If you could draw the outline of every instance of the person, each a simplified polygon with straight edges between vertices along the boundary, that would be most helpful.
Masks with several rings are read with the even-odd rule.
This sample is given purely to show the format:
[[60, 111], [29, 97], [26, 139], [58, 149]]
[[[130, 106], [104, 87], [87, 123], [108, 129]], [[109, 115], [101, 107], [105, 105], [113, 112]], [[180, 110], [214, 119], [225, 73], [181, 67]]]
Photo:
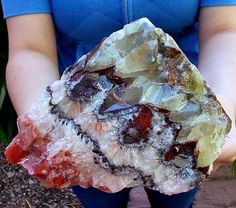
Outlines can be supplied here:
[[[68, 1], [62, 0], [34, 0], [30, 1], [20, 0], [15, 1], [9, 0], [1, 0], [5, 18], [6, 18], [9, 36], [9, 59], [6, 72], [8, 91], [18, 116], [23, 114], [47, 86], [59, 78], [64, 69], [93, 48], [103, 38], [115, 31], [120, 29], [127, 23], [144, 16], [148, 18], [157, 26], [172, 35], [190, 60], [197, 65], [203, 76], [215, 93], [228, 114], [232, 120], [232, 128], [227, 138], [221, 155], [214, 164], [213, 169], [216, 170], [221, 164], [231, 162], [236, 159], [236, 135], [235, 131], [236, 89], [236, 13], [236, 0], [185, 0], [179, 1], [167, 0], [163, 1], [155, 0], [105, 0], [101, 1], [83, 0], [72, 0]], [[72, 188], [85, 208], [119, 208], [127, 206], [128, 196], [130, 189], [125, 189], [118, 193], [110, 194], [102, 192], [93, 188], [85, 189], [77, 186]], [[197, 190], [195, 189], [189, 192], [170, 196], [166, 196], [156, 191], [146, 190], [152, 207], [173, 208], [190, 208]]]

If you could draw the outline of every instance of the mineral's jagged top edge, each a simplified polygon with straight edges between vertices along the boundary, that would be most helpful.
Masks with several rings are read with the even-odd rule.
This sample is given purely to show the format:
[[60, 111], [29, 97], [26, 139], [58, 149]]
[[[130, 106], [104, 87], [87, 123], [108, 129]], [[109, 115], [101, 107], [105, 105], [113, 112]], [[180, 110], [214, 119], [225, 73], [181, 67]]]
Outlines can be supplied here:
[[[144, 17], [124, 26], [124, 28], [118, 31], [113, 33], [103, 41], [101, 43], [95, 50], [94, 54], [96, 54], [97, 50], [99, 49], [105, 45], [108, 45], [115, 41], [116, 41], [122, 38], [126, 35], [133, 33], [140, 30], [152, 30], [157, 36], [157, 38], [165, 44], [165, 46], [176, 49], [182, 53], [182, 57], [187, 63], [187, 64], [191, 66], [191, 70], [195, 73], [202, 79], [204, 83], [204, 87], [207, 92], [205, 93], [210, 96], [215, 97], [216, 102], [220, 104], [216, 98], [215, 95], [210, 88], [208, 84], [202, 76], [201, 74], [195, 65], [191, 63], [187, 57], [184, 53], [178, 46], [174, 39], [160, 28], [156, 28], [146, 17]], [[85, 61], [89, 54], [87, 54], [83, 56], [73, 65], [75, 67], [70, 67], [75, 71], [79, 70], [78, 69], [77, 64], [79, 64], [80, 65], [80, 69], [84, 67], [85, 71], [89, 71], [91, 70], [90, 66], [85, 65]], [[228, 121], [228, 131], [231, 127], [231, 122], [230, 120], [223, 109], [222, 109]], [[116, 63], [113, 63], [109, 66], [111, 67]], [[175, 69], [180, 70], [178, 67]], [[94, 57], [90, 57], [91, 60]], [[81, 66], [81, 62], [84, 65]]]
[[[229, 131], [231, 127], [231, 122], [229, 118], [225, 112], [223, 108], [221, 108], [219, 103], [214, 94], [198, 70], [197, 67], [192, 64], [191, 63], [178, 46], [172, 37], [165, 33], [160, 28], [156, 28], [147, 18], [143, 18], [124, 26], [124, 28], [112, 34], [107, 38], [102, 41], [100, 45], [91, 52], [89, 54], [85, 55], [79, 59], [72, 69], [75, 71], [79, 68], [75, 66], [78, 65], [81, 71], [81, 66], [86, 71], [98, 71], [104, 68], [104, 66], [99, 66], [103, 57], [105, 61], [108, 58], [109, 61], [105, 63], [107, 67], [116, 66], [117, 58], [113, 56], [116, 55], [119, 59], [119, 53], [114, 49], [111, 51], [116, 54], [107, 54], [102, 52], [109, 47], [112, 48], [112, 44], [116, 41], [120, 40], [126, 36], [130, 34], [135, 33], [139, 31], [148, 31], [153, 33], [156, 35], [156, 39], [158, 39], [158, 44], [163, 43], [166, 47], [171, 49], [175, 49], [181, 53], [180, 57], [186, 65], [185, 70], [194, 75], [193, 77], [197, 79], [201, 84], [203, 88], [200, 90], [200, 94], [202, 94], [212, 98], [211, 102], [215, 104], [212, 106], [216, 106], [223, 112], [218, 112], [217, 116], [226, 123], [225, 130], [222, 134], [220, 139], [223, 140], [222, 135], [225, 136]], [[176, 67], [177, 74], [183, 70], [182, 68]], [[186, 83], [192, 81], [186, 80]], [[215, 155], [219, 155], [219, 151]], [[117, 73], [116, 67], [114, 68]], [[106, 57], [110, 55], [112, 57]], [[218, 114], [222, 113], [221, 115]], [[211, 103], [208, 104], [211, 105]]]

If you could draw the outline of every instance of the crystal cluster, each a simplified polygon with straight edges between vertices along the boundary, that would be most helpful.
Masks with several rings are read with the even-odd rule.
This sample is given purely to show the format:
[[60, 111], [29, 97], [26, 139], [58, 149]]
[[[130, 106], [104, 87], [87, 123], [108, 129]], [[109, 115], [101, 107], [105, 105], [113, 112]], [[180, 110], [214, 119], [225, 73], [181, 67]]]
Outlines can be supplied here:
[[9, 162], [20, 164], [41, 181], [44, 186], [61, 188], [76, 185], [87, 187], [93, 186], [106, 192], [116, 192], [126, 187], [143, 186], [156, 190], [169, 195], [187, 191], [197, 186], [204, 178], [210, 166], [219, 155], [226, 136], [230, 129], [231, 122], [214, 95], [203, 79], [196, 67], [192, 65], [171, 37], [160, 29], [153, 26], [148, 19], [142, 18], [125, 26], [105, 39], [93, 50], [79, 59], [75, 64], [66, 69], [61, 79], [48, 86], [44, 93], [25, 115], [19, 116], [18, 121], [19, 133], [7, 148], [5, 154]]

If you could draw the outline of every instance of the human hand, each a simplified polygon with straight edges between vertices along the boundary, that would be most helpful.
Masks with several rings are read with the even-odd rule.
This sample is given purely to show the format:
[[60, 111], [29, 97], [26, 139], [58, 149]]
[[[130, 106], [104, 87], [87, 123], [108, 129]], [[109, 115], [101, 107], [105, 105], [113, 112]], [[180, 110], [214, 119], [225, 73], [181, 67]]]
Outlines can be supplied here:
[[236, 134], [235, 117], [236, 119], [235, 107], [233, 103], [230, 99], [223, 96], [217, 96], [218, 99], [225, 111], [230, 118], [232, 122], [232, 124], [231, 129], [229, 133], [226, 137], [225, 139], [225, 143], [222, 149], [222, 152], [218, 158], [213, 164], [212, 168], [211, 168], [210, 172], [213, 172], [217, 170], [221, 165], [229, 163], [233, 163], [236, 158]]

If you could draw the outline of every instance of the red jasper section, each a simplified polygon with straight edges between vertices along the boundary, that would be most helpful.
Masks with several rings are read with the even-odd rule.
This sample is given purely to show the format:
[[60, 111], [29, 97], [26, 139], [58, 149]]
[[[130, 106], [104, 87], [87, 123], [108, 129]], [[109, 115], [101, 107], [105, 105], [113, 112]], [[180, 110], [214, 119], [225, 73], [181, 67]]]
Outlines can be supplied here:
[[165, 153], [165, 160], [168, 161], [172, 160], [177, 156], [181, 154], [190, 155], [194, 155], [194, 151], [196, 147], [197, 142], [195, 141], [190, 141], [192, 142], [188, 142], [183, 144], [175, 144], [171, 146], [169, 150]]
[[143, 106], [139, 112], [138, 116], [134, 118], [133, 125], [136, 125], [138, 130], [141, 132], [145, 132], [147, 129], [151, 127], [151, 123], [153, 115], [151, 111], [148, 107]]
[[153, 115], [151, 111], [148, 107], [144, 106], [142, 106], [139, 111], [138, 115], [133, 117], [133, 120], [130, 120], [126, 129], [122, 132], [123, 136], [123, 140], [124, 144], [140, 143], [141, 141], [146, 142], [148, 139], [148, 131], [151, 127], [151, 123]]
[[8, 162], [11, 163], [18, 163], [22, 158], [26, 157], [29, 153], [28, 151], [24, 151], [18, 144], [14, 143], [12, 144], [6, 149], [4, 154], [5, 154], [6, 157]]

